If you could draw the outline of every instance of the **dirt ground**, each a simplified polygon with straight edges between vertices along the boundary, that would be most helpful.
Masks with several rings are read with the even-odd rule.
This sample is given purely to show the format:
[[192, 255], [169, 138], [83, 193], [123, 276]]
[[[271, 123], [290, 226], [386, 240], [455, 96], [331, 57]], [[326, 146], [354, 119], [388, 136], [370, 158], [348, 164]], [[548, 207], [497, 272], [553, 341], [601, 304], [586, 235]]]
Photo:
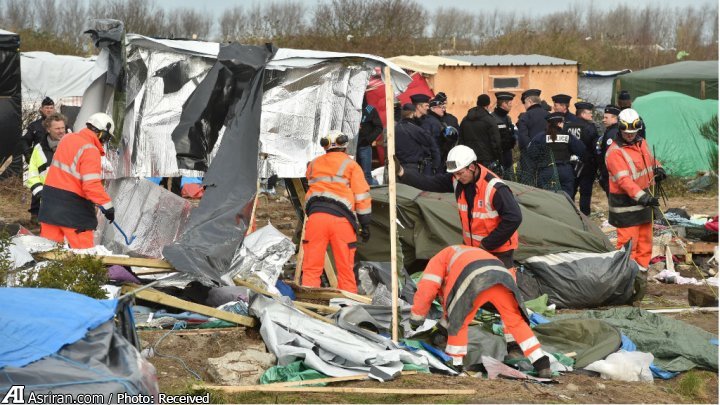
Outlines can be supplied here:
[[[369, 381], [333, 384], [338, 387], [402, 388], [475, 389], [477, 394], [469, 396], [454, 395], [438, 396], [370, 394], [266, 393], [228, 394], [212, 393], [212, 402], [261, 403], [532, 403], [718, 403], [718, 374], [710, 371], [692, 371], [670, 380], [656, 380], [652, 383], [634, 383], [610, 381], [578, 374], [569, 374], [558, 377], [558, 384], [545, 385], [511, 380], [491, 380], [469, 377], [451, 377], [423, 374], [403, 376], [393, 382], [383, 383]], [[150, 359], [157, 369], [158, 381], [162, 392], [171, 393], [192, 392], [191, 386], [198, 382], [189, 370], [195, 371], [207, 385], [215, 383], [208, 372], [208, 359], [256, 345], [262, 341], [257, 328], [238, 328], [197, 332], [139, 331], [143, 348], [154, 346], [156, 356]], [[261, 227], [269, 221], [278, 229], [290, 237], [294, 235], [298, 219], [283, 188], [279, 186], [276, 194], [260, 196], [256, 224]], [[0, 221], [18, 222], [32, 230], [27, 211], [31, 194], [18, 182], [0, 182]], [[644, 308], [687, 307], [687, 286], [649, 283], [647, 296], [640, 305]], [[670, 198], [668, 207], [682, 208], [693, 214], [715, 215], [719, 209], [716, 195], [688, 195]], [[686, 312], [669, 316], [718, 334], [718, 312]], [[599, 190], [594, 193], [591, 218], [600, 226], [606, 218], [607, 204], [605, 196]], [[188, 368], [181, 365], [180, 358]]]

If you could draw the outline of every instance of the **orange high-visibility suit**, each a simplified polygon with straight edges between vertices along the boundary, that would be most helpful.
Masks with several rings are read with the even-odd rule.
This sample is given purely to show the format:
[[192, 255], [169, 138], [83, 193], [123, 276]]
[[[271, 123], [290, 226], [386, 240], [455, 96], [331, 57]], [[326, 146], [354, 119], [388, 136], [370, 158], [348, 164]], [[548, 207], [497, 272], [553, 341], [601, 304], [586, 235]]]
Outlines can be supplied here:
[[649, 192], [649, 187], [654, 185], [654, 172], [653, 168], [659, 165], [649, 151], [645, 140], [641, 138], [632, 144], [625, 143], [620, 135], [608, 148], [605, 157], [605, 161], [609, 175], [609, 223], [617, 228], [618, 237], [617, 244], [618, 249], [632, 239], [632, 251], [631, 256], [642, 268], [647, 268], [651, 259], [652, 247], [652, 208], [638, 203], [639, 199], [645, 194]]
[[359, 223], [363, 227], [369, 226], [371, 210], [371, 201], [368, 184], [360, 166], [342, 150], [331, 150], [310, 162], [306, 171], [309, 187], [306, 197], [305, 209], [308, 219], [305, 228], [305, 237], [303, 241], [304, 254], [302, 266], [302, 286], [319, 287], [325, 260], [327, 245], [331, 244], [338, 277], [338, 288], [350, 292], [358, 292], [353, 269], [357, 239], [356, 230]]
[[90, 248], [94, 246], [93, 233], [97, 226], [96, 210], [95, 204], [107, 209], [112, 208], [112, 203], [102, 184], [101, 156], [105, 153], [103, 147], [96, 134], [86, 127], [77, 133], [65, 135], [59, 143], [50, 166], [42, 193], [41, 205], [38, 218], [41, 224], [41, 236], [62, 243], [66, 238], [71, 248]]
[[429, 311], [432, 301], [439, 295], [442, 299], [444, 314], [441, 322], [447, 329], [449, 335], [445, 352], [453, 358], [453, 364], [459, 365], [467, 353], [468, 335], [468, 327], [480, 307], [487, 303], [491, 304], [499, 314], [505, 327], [506, 332], [512, 335], [524, 354], [533, 363], [545, 355], [540, 346], [539, 342], [528, 325], [528, 318], [521, 304], [522, 300], [520, 293], [509, 270], [493, 255], [481, 249], [463, 245], [453, 245], [442, 250], [430, 260], [418, 285], [411, 311], [411, 320], [422, 321]]

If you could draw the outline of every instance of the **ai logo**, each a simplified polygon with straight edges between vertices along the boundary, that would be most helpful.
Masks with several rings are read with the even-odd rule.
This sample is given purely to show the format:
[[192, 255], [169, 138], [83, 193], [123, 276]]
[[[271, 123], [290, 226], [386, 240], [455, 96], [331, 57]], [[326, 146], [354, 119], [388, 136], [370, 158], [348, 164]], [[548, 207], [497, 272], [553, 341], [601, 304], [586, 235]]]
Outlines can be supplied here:
[[10, 388], [0, 402], [2, 404], [25, 404], [24, 397], [24, 393], [25, 385], [15, 385], [10, 387]]

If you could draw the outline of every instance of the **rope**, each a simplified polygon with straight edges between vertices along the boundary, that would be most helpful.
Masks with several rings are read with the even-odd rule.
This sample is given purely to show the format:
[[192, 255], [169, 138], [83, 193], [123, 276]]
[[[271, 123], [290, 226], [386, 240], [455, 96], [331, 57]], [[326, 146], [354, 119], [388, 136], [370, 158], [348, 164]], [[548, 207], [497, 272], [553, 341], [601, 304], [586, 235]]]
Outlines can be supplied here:
[[151, 346], [151, 348], [154, 354], [159, 357], [172, 359], [177, 361], [191, 374], [199, 381], [202, 381], [202, 379], [198, 373], [189, 368], [182, 358], [175, 356], [169, 355], [165, 355], [158, 352], [156, 348], [165, 338], [175, 331], [184, 329], [187, 324], [183, 321], [179, 321], [175, 323], [172, 329], [162, 336], [156, 343]]

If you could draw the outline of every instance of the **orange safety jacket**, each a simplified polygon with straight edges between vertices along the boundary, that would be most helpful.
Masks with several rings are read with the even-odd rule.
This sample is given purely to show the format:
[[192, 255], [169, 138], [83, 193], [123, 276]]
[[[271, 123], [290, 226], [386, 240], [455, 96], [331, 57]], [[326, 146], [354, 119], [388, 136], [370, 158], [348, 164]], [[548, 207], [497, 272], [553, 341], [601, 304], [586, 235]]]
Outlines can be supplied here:
[[[476, 190], [474, 201], [469, 205], [462, 188], [458, 186], [458, 181], [453, 177], [453, 185], [456, 195], [463, 233], [463, 243], [469, 246], [482, 247], [481, 242], [483, 238], [491, 233], [502, 222], [499, 214], [491, 205], [498, 186], [504, 184], [500, 178], [482, 165], [477, 165], [480, 169], [480, 175], [475, 185]], [[518, 233], [516, 230], [507, 242], [490, 252], [500, 253], [518, 248]], [[468, 206], [472, 207], [471, 219], [468, 216]]]
[[446, 327], [449, 334], [454, 336], [460, 330], [467, 316], [473, 308], [475, 298], [483, 291], [495, 285], [501, 284], [513, 293], [521, 312], [529, 323], [529, 319], [522, 304], [522, 298], [519, 290], [510, 272], [499, 259], [482, 249], [463, 245], [452, 245], [442, 250], [429, 261], [417, 286], [417, 290], [414, 296], [411, 311], [411, 320], [422, 321], [427, 315], [434, 299], [440, 294], [444, 313], [442, 322]]
[[111, 200], [102, 185], [102, 178], [101, 157], [105, 153], [102, 145], [94, 132], [86, 128], [77, 133], [65, 135], [59, 143], [48, 172], [42, 194], [42, 200], [38, 218], [40, 222], [82, 230], [94, 230], [97, 226], [95, 204], [107, 209], [113, 206]]
[[359, 216], [371, 214], [371, 197], [369, 191], [369, 186], [365, 178], [361, 167], [343, 151], [331, 151], [316, 158], [308, 164], [306, 172], [309, 188], [305, 197], [305, 208], [307, 213], [311, 212], [312, 204], [319, 201], [331, 203], [339, 207], [348, 214], [351, 223], [355, 225], [355, 213]]
[[645, 140], [641, 139], [632, 144], [627, 144], [619, 136], [609, 147], [606, 153], [605, 160], [609, 176], [609, 223], [616, 227], [627, 227], [652, 222], [652, 208], [641, 205], [636, 202], [649, 191], [649, 187], [654, 184], [654, 167], [659, 165], [649, 151]]

